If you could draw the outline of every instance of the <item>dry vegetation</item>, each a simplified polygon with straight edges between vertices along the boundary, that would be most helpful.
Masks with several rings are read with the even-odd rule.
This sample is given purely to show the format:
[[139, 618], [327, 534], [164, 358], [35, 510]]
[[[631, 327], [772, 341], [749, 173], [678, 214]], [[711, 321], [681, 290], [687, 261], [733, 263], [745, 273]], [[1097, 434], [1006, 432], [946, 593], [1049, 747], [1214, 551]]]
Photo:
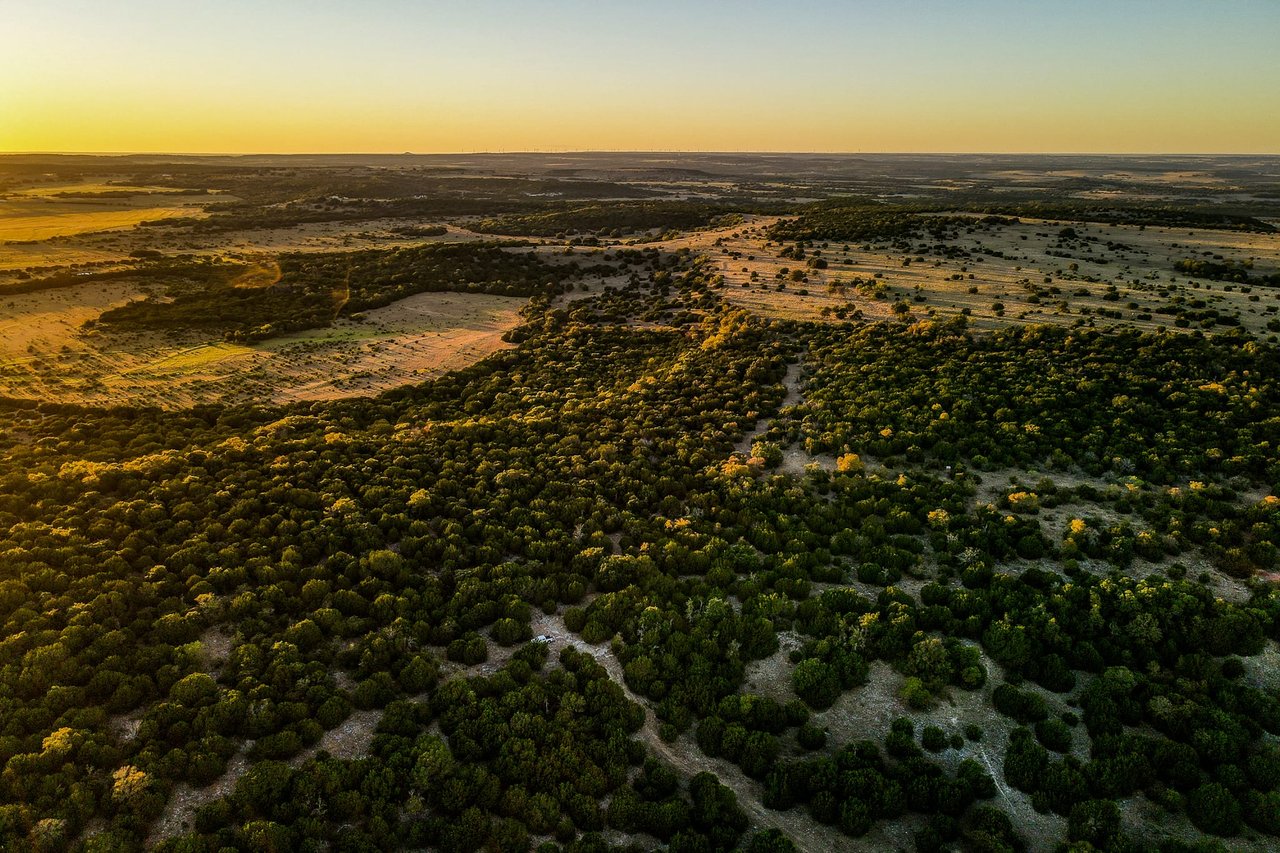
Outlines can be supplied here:
[[[31, 242], [16, 243], [0, 241], [0, 272], [38, 268], [83, 265], [98, 268], [123, 261], [134, 251], [144, 249], [170, 254], [190, 254], [202, 256], [237, 258], [268, 253], [322, 252], [419, 245], [423, 239], [399, 234], [394, 230], [410, 223], [406, 220], [380, 220], [372, 222], [344, 223], [311, 223], [283, 228], [193, 234], [180, 227], [158, 226], [98, 233], [81, 233]], [[447, 234], [432, 238], [433, 243], [490, 239], [461, 228], [451, 228]], [[178, 216], [192, 216], [193, 209], [184, 209]]]
[[0, 196], [0, 243], [37, 243], [54, 238], [131, 228], [142, 222], [203, 215], [203, 207], [213, 201], [226, 201], [226, 197], [214, 197], [200, 193], [188, 194], [161, 187], [143, 187], [108, 184], [100, 182], [86, 182], [42, 184], [14, 189]]
[[340, 320], [332, 327], [277, 337], [249, 346], [202, 339], [197, 335], [116, 335], [81, 330], [81, 323], [142, 294], [130, 284], [93, 284], [7, 297], [0, 326], [0, 395], [29, 399], [55, 399], [68, 402], [145, 404], [173, 408], [204, 402], [317, 400], [373, 394], [468, 365], [505, 346], [501, 336], [518, 323], [522, 299], [476, 294], [420, 294], [354, 318]]
[[[857, 309], [868, 320], [892, 319], [894, 302], [908, 303], [911, 318], [950, 318], [966, 313], [975, 329], [992, 328], [1013, 323], [1123, 325], [1146, 329], [1175, 326], [1173, 315], [1155, 313], [1179, 298], [1239, 319], [1241, 325], [1254, 334], [1268, 335], [1267, 323], [1280, 311], [1280, 292], [1270, 289], [1188, 279], [1172, 272], [1177, 259], [1208, 254], [1238, 261], [1253, 259], [1259, 268], [1280, 268], [1280, 235], [1116, 225], [1092, 225], [1034, 220], [1005, 225], [978, 226], [954, 244], [972, 252], [969, 258], [951, 258], [931, 251], [926, 239], [916, 241], [918, 250], [904, 253], [883, 242], [857, 245], [830, 243], [808, 252], [827, 261], [826, 269], [807, 268], [805, 261], [779, 256], [784, 245], [767, 239], [772, 218], [758, 218], [741, 228], [703, 232], [669, 243], [674, 248], [684, 246], [710, 254], [724, 277], [724, 298], [766, 316], [803, 320], [822, 319], [839, 308]], [[1061, 243], [1059, 233], [1069, 226], [1079, 237]], [[795, 270], [803, 271], [804, 281], [789, 278]]]

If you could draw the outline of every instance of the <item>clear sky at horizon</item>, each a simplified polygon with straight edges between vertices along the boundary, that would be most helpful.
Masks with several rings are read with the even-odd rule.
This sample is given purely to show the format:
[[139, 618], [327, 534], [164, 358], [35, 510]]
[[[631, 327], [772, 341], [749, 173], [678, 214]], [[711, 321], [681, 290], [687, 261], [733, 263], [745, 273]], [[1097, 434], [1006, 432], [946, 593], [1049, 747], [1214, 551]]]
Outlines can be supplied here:
[[1078, 0], [1046, 4], [1029, 0], [795, 0], [791, 2], [518, 0], [331, 2], [327, 0], [117, 0], [0, 0], [0, 151], [328, 153], [602, 150], [1280, 153], [1280, 0]]

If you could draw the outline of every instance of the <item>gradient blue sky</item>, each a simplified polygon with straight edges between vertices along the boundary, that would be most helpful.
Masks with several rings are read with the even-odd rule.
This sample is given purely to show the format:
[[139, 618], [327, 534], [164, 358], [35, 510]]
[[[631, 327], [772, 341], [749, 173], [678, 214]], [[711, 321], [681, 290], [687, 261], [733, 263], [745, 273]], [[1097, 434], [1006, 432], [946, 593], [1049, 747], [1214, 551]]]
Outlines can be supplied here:
[[0, 150], [276, 152], [634, 149], [847, 151], [1280, 152], [1280, 0], [1076, 0], [1072, 2], [899, 0], [764, 2], [543, 2], [527, 0], [317, 2], [0, 0]]

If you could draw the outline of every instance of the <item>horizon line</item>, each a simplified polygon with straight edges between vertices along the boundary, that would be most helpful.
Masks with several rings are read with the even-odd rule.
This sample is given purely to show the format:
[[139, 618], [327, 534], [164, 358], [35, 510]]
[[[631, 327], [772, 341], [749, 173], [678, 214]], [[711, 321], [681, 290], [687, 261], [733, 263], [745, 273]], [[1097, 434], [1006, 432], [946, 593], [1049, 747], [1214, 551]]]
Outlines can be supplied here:
[[340, 157], [419, 157], [626, 154], [644, 155], [663, 154], [760, 156], [770, 155], [805, 156], [953, 156], [1140, 157], [1280, 157], [1280, 152], [1144, 151], [949, 151], [941, 150], [919, 151], [906, 150], [900, 151], [749, 149], [646, 149], [565, 148], [561, 149], [540, 149], [449, 151], [345, 151], [341, 152], [293, 151], [189, 151], [135, 150], [125, 151], [9, 150], [0, 151], [0, 157], [46, 156], [51, 157]]

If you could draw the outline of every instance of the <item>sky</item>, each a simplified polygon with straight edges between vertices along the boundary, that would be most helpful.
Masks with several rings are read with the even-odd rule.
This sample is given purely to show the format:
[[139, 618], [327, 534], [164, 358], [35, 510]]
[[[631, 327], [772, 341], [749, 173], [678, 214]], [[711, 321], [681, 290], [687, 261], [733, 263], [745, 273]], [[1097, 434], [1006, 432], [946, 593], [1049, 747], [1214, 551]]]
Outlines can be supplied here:
[[701, 0], [453, 0], [217, 0], [0, 0], [0, 151], [278, 153], [624, 150], [860, 152], [1280, 153], [1280, 0], [795, 0], [780, 2]]

